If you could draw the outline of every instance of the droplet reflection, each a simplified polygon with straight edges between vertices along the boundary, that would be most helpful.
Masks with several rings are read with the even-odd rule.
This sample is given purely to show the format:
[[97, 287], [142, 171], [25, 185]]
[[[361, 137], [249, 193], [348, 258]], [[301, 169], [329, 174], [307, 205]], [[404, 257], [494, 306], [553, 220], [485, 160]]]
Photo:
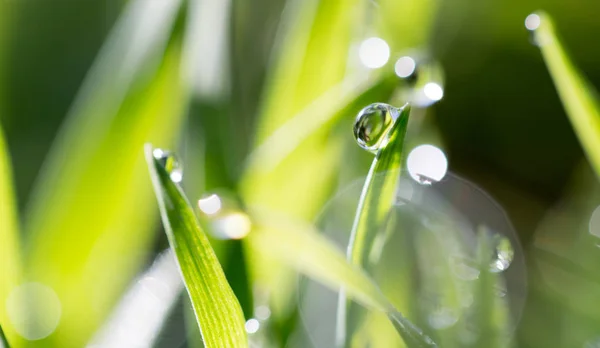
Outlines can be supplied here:
[[496, 273], [505, 271], [510, 265], [514, 257], [514, 252], [512, 244], [508, 238], [502, 235], [496, 234], [493, 239], [494, 245], [495, 250], [493, 256], [494, 258], [491, 262], [490, 267], [490, 271]]
[[434, 102], [436, 102], [442, 99], [444, 94], [443, 88], [437, 83], [433, 82], [430, 82], [424, 85], [423, 91], [424, 95], [430, 100]]
[[215, 236], [222, 239], [241, 239], [248, 235], [251, 230], [252, 225], [250, 219], [247, 214], [240, 212], [236, 212], [215, 219], [212, 224]]
[[250, 217], [242, 209], [239, 201], [233, 194], [226, 192], [205, 194], [198, 202], [201, 215], [210, 226], [209, 232], [217, 239], [241, 239], [247, 236], [250, 232], [252, 228], [252, 223]]
[[388, 61], [390, 56], [390, 50], [389, 46], [386, 41], [380, 38], [376, 37], [372, 37], [365, 40], [361, 43], [359, 50], [359, 57], [363, 65], [365, 65], [367, 68], [374, 69], [383, 67]]
[[425, 185], [429, 185], [435, 182], [442, 180], [446, 174], [448, 167], [447, 159], [444, 153], [438, 148], [432, 145], [425, 144], [416, 147], [408, 154], [407, 166], [410, 176], [419, 183]]

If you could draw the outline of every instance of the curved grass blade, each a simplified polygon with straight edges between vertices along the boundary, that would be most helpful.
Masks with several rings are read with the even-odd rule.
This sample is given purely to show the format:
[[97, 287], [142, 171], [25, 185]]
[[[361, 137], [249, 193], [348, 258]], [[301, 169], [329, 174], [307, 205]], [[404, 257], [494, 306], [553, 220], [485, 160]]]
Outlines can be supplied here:
[[311, 226], [299, 221], [292, 221], [288, 218], [273, 215], [258, 211], [253, 211], [252, 215], [256, 223], [256, 227], [247, 238], [249, 245], [258, 253], [264, 254], [275, 261], [282, 261], [303, 274], [320, 282], [336, 291], [341, 287], [345, 289], [348, 296], [368, 308], [385, 312], [393, 323], [398, 332], [409, 347], [433, 347], [437, 345], [419, 329], [397, 311], [381, 292], [379, 288], [361, 268], [349, 263], [341, 252], [323, 236]]
[[244, 318], [240, 305], [227, 281], [215, 254], [190, 205], [179, 186], [173, 182], [165, 169], [153, 156], [151, 145], [146, 145], [145, 151], [151, 178], [159, 205], [164, 226], [171, 246], [177, 259], [201, 331], [205, 346], [209, 348], [218, 347], [248, 347], [248, 342], [244, 326]]
[[551, 76], [571, 122], [590, 163], [595, 170], [596, 174], [600, 179], [600, 105], [596, 96], [596, 91], [585, 79], [574, 65], [562, 45], [555, 32], [553, 21], [546, 13], [537, 13], [540, 19], [539, 26], [533, 30], [534, 40], [538, 44]]
[[147, 171], [140, 149], [148, 140], [169, 146], [176, 140], [188, 102], [188, 92], [181, 78], [181, 34], [177, 23], [181, 1], [135, 0], [128, 5], [87, 77], [57, 138], [37, 183], [26, 221], [28, 276], [52, 288], [59, 297], [62, 308], [61, 321], [56, 331], [40, 343], [59, 347], [80, 347], [89, 341], [93, 333], [105, 319], [149, 254], [155, 234], [155, 213], [152, 202], [152, 191], [142, 179]]
[[[378, 151], [366, 179], [359, 201], [350, 237], [347, 253], [348, 260], [353, 264], [362, 267], [366, 260], [377, 234], [377, 230], [386, 217], [392, 206], [399, 178], [393, 175], [386, 175], [383, 180], [375, 180], [376, 174], [390, 171], [399, 173], [402, 157], [402, 151], [409, 118], [410, 106], [406, 105], [400, 110], [398, 118], [390, 131], [389, 140], [386, 146]], [[340, 293], [338, 309], [338, 328], [337, 341], [342, 346], [346, 336], [346, 319], [347, 303], [345, 297], [345, 288]]]
[[13, 339], [13, 331], [10, 326], [5, 304], [12, 288], [18, 285], [21, 275], [22, 270], [19, 237], [17, 219], [16, 204], [13, 191], [12, 176], [12, 171], [9, 156], [1, 129], [0, 130], [0, 304], [0, 323], [2, 323], [7, 331], [7, 335]]

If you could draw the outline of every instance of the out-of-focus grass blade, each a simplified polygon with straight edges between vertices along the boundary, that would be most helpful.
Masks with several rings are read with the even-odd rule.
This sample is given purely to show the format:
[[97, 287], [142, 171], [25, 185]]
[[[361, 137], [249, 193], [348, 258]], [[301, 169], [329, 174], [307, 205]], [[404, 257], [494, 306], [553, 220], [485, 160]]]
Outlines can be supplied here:
[[2, 131], [0, 128], [0, 305], [0, 324], [4, 325], [8, 335], [14, 344], [16, 335], [13, 340], [14, 331], [10, 324], [5, 305], [11, 289], [18, 285], [21, 275], [21, 257], [17, 219], [16, 204], [14, 196], [12, 181], [12, 171], [9, 157]]
[[90, 348], [115, 348], [152, 347], [159, 333], [173, 306], [176, 302], [183, 286], [172, 251], [168, 250], [158, 256], [152, 266], [137, 279], [117, 306], [102, 330], [98, 332], [94, 338], [88, 346]]
[[9, 348], [8, 340], [7, 339], [5, 335], [1, 325], [0, 326], [0, 348]]
[[333, 87], [316, 99], [275, 131], [258, 147], [251, 154], [248, 161], [248, 172], [245, 179], [250, 181], [253, 175], [268, 172], [272, 170], [301, 144], [306, 139], [323, 127], [328, 127], [345, 116], [369, 102], [384, 96], [392, 91], [397, 81], [380, 77], [374, 80], [366, 81], [361, 78], [349, 79]]
[[[275, 59], [269, 72], [262, 99], [254, 144], [260, 145], [283, 125], [325, 93], [344, 80], [347, 70], [347, 62], [355, 26], [360, 19], [364, 3], [358, 0], [344, 1], [294, 0], [287, 3], [274, 52]], [[268, 172], [246, 172], [240, 185], [242, 197], [249, 205], [262, 206], [299, 218], [312, 220], [330, 193], [336, 169], [340, 162], [341, 143], [332, 134], [332, 125], [325, 125], [310, 135], [281, 161], [271, 163], [278, 165]], [[248, 256], [251, 273], [260, 284], [270, 292], [271, 307], [274, 318], [288, 317], [292, 311], [291, 301], [294, 289], [291, 273], [281, 266], [264, 263], [258, 254]]]
[[533, 15], [539, 16], [539, 26], [533, 32], [535, 42], [539, 46], [551, 76], [571, 122], [585, 152], [598, 177], [600, 177], [600, 108], [595, 90], [584, 78], [571, 61], [555, 32], [553, 21], [547, 14], [541, 12]]
[[[399, 115], [390, 131], [389, 140], [386, 146], [378, 151], [365, 181], [358, 205], [350, 237], [347, 253], [348, 260], [353, 264], [362, 267], [366, 262], [368, 254], [377, 234], [378, 227], [382, 223], [392, 207], [399, 178], [394, 175], [387, 175], [381, 180], [375, 180], [376, 175], [383, 172], [400, 173], [402, 154], [410, 110], [410, 106], [406, 105], [400, 110]], [[338, 329], [337, 338], [340, 345], [346, 340], [346, 329], [347, 303], [345, 297], [345, 289], [341, 290], [339, 298], [338, 311]]]
[[282, 261], [306, 275], [326, 285], [334, 290], [344, 287], [349, 296], [368, 308], [386, 312], [401, 336], [409, 347], [436, 347], [435, 343], [419, 329], [395, 310], [376, 285], [359, 267], [350, 264], [344, 257], [343, 253], [338, 250], [311, 226], [299, 221], [292, 221], [288, 218], [277, 216], [260, 211], [254, 211], [252, 215], [256, 223], [255, 228], [247, 238], [249, 245], [258, 253], [263, 253], [274, 259]]
[[131, 3], [112, 34], [87, 78], [39, 178], [26, 223], [28, 239], [28, 276], [52, 288], [58, 295], [62, 309], [61, 321], [58, 329], [41, 344], [64, 347], [79, 347], [86, 343], [92, 333], [101, 323], [145, 258], [152, 241], [155, 214], [152, 203], [152, 191], [142, 179], [146, 174], [144, 159], [140, 151], [146, 141], [172, 145], [186, 109], [188, 94], [180, 78], [181, 40], [179, 31], [173, 29], [179, 12], [180, 1], [137, 0]]
[[169, 174], [165, 169], [153, 156], [151, 145], [146, 145], [146, 158], [160, 209], [163, 222], [171, 247], [174, 251], [190, 297], [193, 305], [206, 347], [248, 347], [248, 342], [244, 326], [244, 317], [240, 306], [227, 281], [215, 254], [190, 205], [178, 185], [172, 181]]

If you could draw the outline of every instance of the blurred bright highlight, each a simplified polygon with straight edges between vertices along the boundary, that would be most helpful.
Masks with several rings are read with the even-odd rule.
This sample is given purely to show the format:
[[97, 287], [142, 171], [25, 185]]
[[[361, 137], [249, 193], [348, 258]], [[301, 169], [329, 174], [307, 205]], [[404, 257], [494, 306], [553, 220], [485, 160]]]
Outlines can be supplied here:
[[414, 72], [416, 68], [416, 63], [414, 59], [408, 56], [405, 56], [398, 59], [395, 64], [395, 72], [397, 76], [401, 78], [405, 78], [411, 76]]
[[55, 291], [49, 287], [40, 283], [31, 282], [23, 284], [13, 289], [6, 301], [6, 310], [9, 318], [13, 326], [19, 335], [28, 340], [40, 340], [52, 334], [56, 329], [60, 322], [62, 311], [61, 303]]
[[425, 144], [415, 147], [408, 156], [407, 162], [407, 166], [410, 176], [416, 181], [422, 184], [431, 184], [431, 181], [439, 181], [446, 175], [448, 164], [445, 154], [438, 148], [432, 145]]
[[390, 50], [389, 46], [386, 41], [380, 38], [372, 37], [362, 42], [359, 49], [359, 57], [362, 63], [368, 68], [374, 69], [383, 67], [388, 61], [390, 57]]
[[219, 196], [215, 194], [212, 194], [208, 196], [198, 200], [198, 207], [204, 214], [211, 215], [215, 214], [221, 210], [222, 206], [222, 202]]

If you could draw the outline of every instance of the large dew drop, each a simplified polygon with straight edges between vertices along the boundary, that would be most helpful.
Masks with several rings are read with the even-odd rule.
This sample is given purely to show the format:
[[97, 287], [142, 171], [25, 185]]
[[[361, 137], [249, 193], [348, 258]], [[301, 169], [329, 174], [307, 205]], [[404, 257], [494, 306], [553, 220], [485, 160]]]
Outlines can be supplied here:
[[354, 135], [359, 146], [368, 151], [375, 153], [385, 144], [388, 134], [399, 114], [400, 110], [390, 105], [383, 103], [374, 103], [362, 109], [357, 115], [354, 126]]
[[153, 155], [156, 160], [160, 163], [170, 176], [171, 180], [177, 183], [181, 182], [183, 178], [183, 169], [181, 163], [173, 153], [159, 148], [153, 149]]

